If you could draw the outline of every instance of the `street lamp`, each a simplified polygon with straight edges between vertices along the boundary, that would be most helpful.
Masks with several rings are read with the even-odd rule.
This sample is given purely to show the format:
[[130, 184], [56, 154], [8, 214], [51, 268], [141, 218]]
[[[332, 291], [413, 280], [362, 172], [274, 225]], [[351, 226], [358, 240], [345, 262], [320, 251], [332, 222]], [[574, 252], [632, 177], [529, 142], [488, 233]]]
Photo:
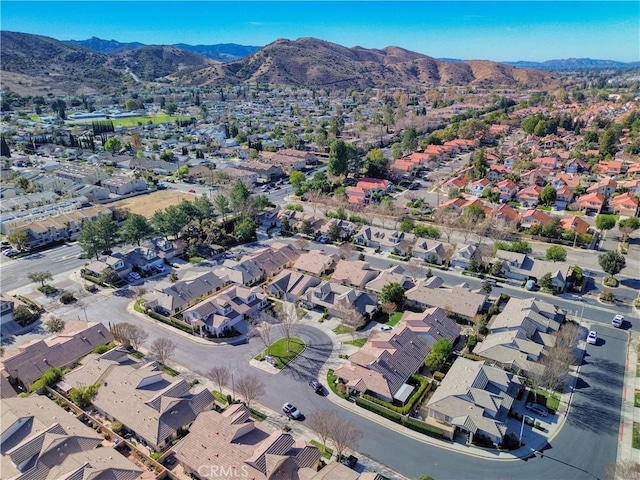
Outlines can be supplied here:
[[234, 374], [238, 369], [239, 368], [235, 368], [231, 373], [232, 389], [232, 402], [235, 402], [235, 387], [234, 378]]
[[523, 414], [521, 428], [519, 438], [519, 445], [522, 446], [522, 438], [525, 420], [525, 418], [530, 418], [533, 422], [534, 420], [534, 418], [529, 416], [525, 414]]

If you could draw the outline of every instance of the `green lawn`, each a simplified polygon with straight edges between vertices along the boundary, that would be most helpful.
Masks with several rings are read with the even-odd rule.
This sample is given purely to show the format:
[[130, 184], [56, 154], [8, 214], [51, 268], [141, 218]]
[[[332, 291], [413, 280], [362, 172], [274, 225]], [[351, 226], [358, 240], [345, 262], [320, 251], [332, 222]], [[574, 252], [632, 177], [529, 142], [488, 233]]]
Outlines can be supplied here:
[[394, 326], [399, 322], [402, 317], [404, 313], [405, 312], [394, 312], [390, 317], [390, 318], [385, 324], [389, 326]]
[[348, 333], [352, 333], [352, 327], [350, 327], [340, 324], [342, 325], [339, 325], [331, 331], [337, 335]]
[[[273, 343], [269, 348], [269, 355], [276, 360], [276, 368], [281, 369], [287, 365], [298, 355], [304, 350], [306, 346], [304, 341], [301, 339], [293, 336], [290, 340], [289, 350], [287, 350], [287, 339], [282, 338]], [[261, 360], [266, 355], [266, 350], [254, 357], [257, 360]]]
[[323, 445], [323, 444], [316, 440], [312, 440], [310, 441], [311, 445], [312, 445], [317, 447], [321, 454], [321, 456], [329, 460], [332, 456], [333, 455], [333, 451], [330, 447], [326, 446]]
[[257, 421], [261, 422], [265, 420], [268, 416], [266, 414], [260, 411], [250, 408], [252, 418]]
[[166, 365], [162, 365], [163, 372], [170, 376], [175, 376], [179, 375], [179, 372], [172, 368]]
[[[543, 396], [546, 400], [546, 402], [539, 401], [541, 404], [546, 406], [549, 409], [555, 411], [559, 408], [560, 403], [560, 399], [558, 396], [551, 394], [551, 393], [541, 389], [537, 390], [538, 396], [538, 400], [542, 400]], [[534, 401], [536, 397], [534, 392], [530, 392], [529, 401]]]
[[634, 405], [636, 407], [640, 407], [640, 390], [635, 390]]
[[352, 345], [357, 347], [361, 347], [366, 343], [368, 339], [366, 337], [364, 338], [359, 338], [357, 339], [344, 342], [345, 344]]
[[633, 431], [632, 444], [633, 448], [640, 449], [640, 423], [634, 421], [633, 426]]
[[346, 395], [338, 391], [336, 387], [336, 377], [334, 373], [334, 370], [330, 369], [329, 369], [327, 373], [327, 382], [332, 392], [339, 396], [346, 399]]
[[212, 390], [212, 393], [217, 402], [221, 403], [222, 405], [226, 405], [227, 403], [227, 396], [215, 390]]

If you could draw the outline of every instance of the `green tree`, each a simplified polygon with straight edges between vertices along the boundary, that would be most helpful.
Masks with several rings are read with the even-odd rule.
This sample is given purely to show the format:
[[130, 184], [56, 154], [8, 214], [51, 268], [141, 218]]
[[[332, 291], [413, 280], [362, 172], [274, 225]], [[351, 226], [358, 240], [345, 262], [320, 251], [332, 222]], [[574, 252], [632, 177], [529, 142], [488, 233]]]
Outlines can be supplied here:
[[327, 165], [327, 171], [332, 175], [337, 176], [345, 174], [347, 171], [349, 160], [352, 154], [352, 147], [348, 145], [342, 140], [334, 140], [330, 146], [329, 157]]
[[441, 338], [434, 343], [431, 351], [425, 359], [425, 365], [433, 372], [438, 371], [444, 364], [452, 351], [453, 347], [450, 341], [446, 338]]
[[481, 148], [476, 150], [474, 154], [473, 166], [474, 174], [473, 174], [475, 179], [480, 179], [485, 177], [488, 170], [488, 162], [486, 158], [485, 149]]
[[414, 224], [413, 220], [409, 219], [405, 219], [400, 222], [400, 223], [398, 228], [400, 232], [406, 233], [411, 232], [414, 228]]
[[297, 171], [292, 171], [289, 176], [289, 179], [292, 186], [295, 189], [299, 188], [306, 180], [306, 178], [304, 173], [296, 170]]
[[606, 231], [612, 229], [616, 224], [618, 219], [615, 215], [601, 214], [596, 215], [596, 221], [595, 223], [597, 228], [602, 231]]
[[540, 200], [543, 205], [549, 206], [554, 204], [556, 200], [557, 196], [557, 192], [555, 188], [551, 185], [546, 185], [542, 190], [540, 194]]
[[603, 156], [612, 156], [616, 154], [617, 149], [616, 145], [618, 140], [615, 132], [612, 128], [608, 128], [600, 135], [599, 142], [599, 153]]
[[206, 195], [202, 195], [197, 199], [193, 202], [194, 210], [195, 217], [197, 218], [201, 227], [204, 220], [215, 217], [214, 205], [212, 203]]
[[242, 180], [238, 179], [234, 184], [230, 193], [230, 204], [234, 211], [238, 209], [238, 207], [250, 197], [251, 193], [246, 185]]
[[567, 254], [566, 249], [561, 246], [550, 246], [546, 251], [545, 258], [550, 261], [565, 261]]
[[409, 127], [403, 132], [402, 139], [402, 149], [406, 152], [413, 152], [417, 150], [418, 146], [418, 140], [417, 131], [415, 127]]
[[626, 267], [626, 261], [623, 255], [615, 251], [610, 251], [598, 256], [598, 261], [604, 272], [608, 273], [613, 279], [620, 271]]
[[224, 222], [227, 214], [231, 212], [230, 204], [229, 200], [226, 196], [222, 194], [218, 194], [213, 200], [213, 208], [221, 215], [223, 223]]
[[24, 249], [28, 235], [26, 231], [17, 231], [11, 233], [7, 235], [7, 239], [11, 245], [15, 246], [19, 250]]
[[178, 106], [174, 103], [169, 103], [168, 105], [167, 103], [165, 110], [168, 115], [171, 115], [175, 114], [178, 108]]
[[47, 271], [43, 271], [39, 272], [32, 272], [27, 274], [28, 279], [35, 283], [40, 283], [41, 286], [44, 287], [45, 283], [53, 279], [51, 272]]
[[379, 302], [383, 305], [387, 303], [391, 302], [395, 304], [398, 310], [401, 310], [403, 306], [406, 299], [405, 293], [403, 287], [399, 283], [395, 282], [391, 282], [383, 286], [380, 297]]
[[103, 284], [108, 285], [113, 285], [117, 284], [121, 280], [119, 276], [115, 271], [110, 268], [106, 268], [99, 277], [99, 281]]
[[118, 231], [117, 225], [110, 215], [102, 215], [94, 220], [88, 220], [83, 222], [81, 230], [78, 237], [78, 242], [82, 248], [84, 253], [89, 257], [95, 256], [97, 260], [101, 251], [105, 250], [109, 250], [116, 244]]
[[545, 290], [553, 290], [553, 285], [550, 272], [546, 273], [540, 277], [539, 282], [540, 287]]
[[235, 223], [234, 229], [234, 235], [239, 242], [246, 242], [254, 238], [256, 233], [257, 225], [252, 219], [248, 218], [244, 218]]
[[137, 100], [132, 98], [128, 98], [125, 102], [124, 106], [127, 111], [131, 111], [136, 110], [140, 108]]
[[[186, 165], [182, 165], [176, 169], [175, 175], [179, 178], [187, 176], [189, 173], [189, 166], [185, 164]], [[173, 153], [172, 155], [171, 159], [173, 157]]]
[[166, 238], [172, 237], [177, 238], [184, 227], [190, 222], [190, 218], [185, 214], [184, 210], [177, 205], [171, 205], [163, 211], [157, 211], [152, 218], [152, 223], [158, 232], [159, 232]]
[[379, 178], [386, 178], [388, 173], [389, 164], [389, 160], [384, 157], [384, 150], [380, 149], [372, 149], [366, 154], [364, 163], [366, 170], [366, 174], [368, 177]]
[[332, 243], [338, 241], [340, 238], [341, 231], [339, 226], [335, 223], [332, 223], [329, 227], [327, 231], [327, 237], [328, 241]]
[[105, 151], [112, 153], [114, 153], [119, 152], [122, 148], [122, 143], [119, 138], [118, 138], [114, 136], [108, 138], [105, 143], [104, 146]]
[[97, 394], [98, 392], [99, 384], [86, 385], [81, 383], [75, 387], [70, 390], [69, 395], [70, 399], [80, 408], [85, 408], [89, 406]]
[[640, 218], [636, 217], [630, 217], [620, 220], [618, 223], [618, 228], [622, 235], [622, 240], [623, 242], [628, 240], [629, 235], [640, 227]]
[[120, 238], [125, 243], [140, 246], [142, 240], [144, 240], [152, 238], [155, 232], [152, 224], [144, 216], [137, 214], [129, 214], [120, 229]]
[[303, 235], [312, 235], [314, 231], [311, 223], [310, 220], [306, 219], [301, 222], [301, 224], [299, 230]]

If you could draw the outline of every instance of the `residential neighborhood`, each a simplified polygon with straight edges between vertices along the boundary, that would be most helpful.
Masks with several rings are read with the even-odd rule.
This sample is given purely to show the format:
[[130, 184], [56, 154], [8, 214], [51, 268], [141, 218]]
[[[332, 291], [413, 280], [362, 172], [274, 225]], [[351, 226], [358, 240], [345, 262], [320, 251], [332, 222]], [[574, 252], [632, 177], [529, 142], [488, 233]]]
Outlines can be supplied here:
[[[41, 100], [3, 90], [0, 236], [2, 247], [1, 478], [209, 479], [242, 476], [255, 479], [354, 480], [453, 478], [451, 466], [473, 457], [479, 477], [495, 459], [534, 464], [554, 449], [572, 449], [570, 436], [580, 436], [579, 448], [597, 450], [602, 433], [607, 462], [588, 475], [603, 479], [608, 465], [640, 458], [638, 383], [626, 355], [637, 356], [640, 297], [640, 109], [636, 78], [604, 71], [597, 81], [585, 73], [565, 73], [562, 93], [514, 86], [497, 89], [481, 86], [435, 88], [436, 95], [378, 88], [359, 91], [254, 85], [196, 88], [142, 85], [117, 95], [91, 94], [91, 110], [78, 95], [44, 95]], [[515, 466], [492, 470], [496, 477], [520, 478]], [[522, 465], [522, 476], [540, 473]]]

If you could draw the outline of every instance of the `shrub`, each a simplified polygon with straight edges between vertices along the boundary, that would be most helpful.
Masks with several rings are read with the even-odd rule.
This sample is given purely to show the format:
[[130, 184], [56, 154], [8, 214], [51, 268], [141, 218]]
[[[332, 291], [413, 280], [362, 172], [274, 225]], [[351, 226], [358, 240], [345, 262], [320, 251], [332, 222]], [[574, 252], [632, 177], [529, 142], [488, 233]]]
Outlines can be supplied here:
[[38, 287], [38, 291], [46, 295], [50, 295], [55, 294], [58, 290], [54, 287], [50, 285], [46, 284]]
[[423, 394], [428, 385], [428, 381], [424, 378], [414, 374], [411, 378], [420, 385], [418, 387], [404, 406], [397, 406], [369, 395], [363, 395], [363, 398], [402, 415], [407, 415], [413, 406]]
[[446, 375], [442, 372], [437, 371], [433, 373], [433, 379], [437, 381], [442, 381]]
[[600, 300], [607, 303], [614, 303], [616, 298], [614, 293], [607, 289], [604, 289], [600, 296]]
[[603, 284], [608, 287], [614, 287], [614, 288], [618, 286], [618, 280], [614, 277], [605, 277], [603, 280]]
[[62, 368], [58, 367], [51, 367], [43, 373], [44, 374], [29, 387], [29, 392], [36, 392], [43, 388], [47, 386], [53, 386], [59, 381], [63, 374]]
[[72, 303], [76, 301], [76, 299], [72, 292], [63, 292], [60, 297], [60, 301], [64, 304], [68, 304]]
[[356, 405], [378, 414], [384, 417], [397, 423], [401, 423], [403, 417], [398, 413], [388, 409], [369, 400], [361, 397], [356, 397]]
[[112, 341], [111, 343], [106, 344], [97, 346], [92, 352], [92, 353], [97, 354], [102, 354], [112, 349], [115, 345]]
[[431, 436], [438, 437], [443, 437], [444, 433], [443, 430], [437, 428], [420, 421], [414, 420], [410, 418], [403, 419], [403, 425], [412, 430]]
[[467, 338], [466, 345], [469, 351], [472, 351], [474, 347], [475, 347], [477, 343], [477, 339], [475, 335], [471, 335]]
[[24, 327], [36, 321], [40, 314], [34, 312], [28, 307], [24, 305], [19, 305], [14, 309], [13, 316], [15, 321], [20, 325]]
[[124, 427], [122, 423], [118, 421], [114, 421], [111, 425], [111, 428], [113, 432], [119, 435], [123, 432]]

